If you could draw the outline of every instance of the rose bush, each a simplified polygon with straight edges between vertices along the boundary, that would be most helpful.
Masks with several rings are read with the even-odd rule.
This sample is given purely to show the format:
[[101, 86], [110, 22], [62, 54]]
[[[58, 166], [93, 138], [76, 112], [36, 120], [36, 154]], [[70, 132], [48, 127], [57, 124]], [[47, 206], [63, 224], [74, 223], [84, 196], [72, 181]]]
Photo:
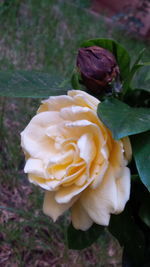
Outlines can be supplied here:
[[49, 215], [54, 221], [69, 208], [71, 208], [72, 223], [76, 229], [87, 230], [94, 222], [101, 225], [109, 225], [110, 214], [116, 214], [122, 212], [129, 198], [130, 190], [130, 169], [126, 167], [131, 155], [131, 149], [128, 137], [115, 141], [112, 137], [110, 130], [100, 121], [97, 115], [97, 107], [100, 101], [92, 96], [82, 91], [76, 90], [70, 90], [67, 95], [51, 97], [43, 102], [38, 110], [37, 115], [33, 117], [29, 124], [21, 134], [21, 144], [26, 157], [25, 173], [28, 173], [29, 181], [45, 189], [46, 190], [43, 209], [45, 214]]

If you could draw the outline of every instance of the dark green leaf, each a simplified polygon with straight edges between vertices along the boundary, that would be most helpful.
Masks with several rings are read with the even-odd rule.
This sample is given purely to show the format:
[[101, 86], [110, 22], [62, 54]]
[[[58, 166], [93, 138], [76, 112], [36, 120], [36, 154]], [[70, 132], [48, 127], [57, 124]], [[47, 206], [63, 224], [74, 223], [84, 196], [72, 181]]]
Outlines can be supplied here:
[[76, 230], [70, 223], [70, 225], [68, 228], [67, 237], [68, 241], [68, 245], [69, 249], [73, 249], [80, 250], [90, 246], [91, 245], [100, 237], [100, 235], [104, 234], [104, 227], [100, 226], [96, 224], [92, 224], [94, 225], [88, 230], [86, 231]]
[[147, 131], [147, 132], [134, 136], [133, 136], [131, 140], [133, 149], [133, 153], [135, 160], [138, 172], [140, 177], [142, 181], [149, 191], [150, 191], [150, 131]]
[[98, 105], [98, 109], [97, 112], [99, 117], [103, 122], [111, 131], [115, 140], [119, 139], [126, 136], [144, 132], [150, 129], [150, 109], [146, 108], [136, 108], [130, 107], [126, 104], [114, 98], [108, 98], [103, 102]]
[[0, 96], [15, 97], [29, 97], [36, 98], [49, 97], [47, 96], [66, 94], [67, 90], [69, 87], [64, 80], [49, 74], [35, 71], [10, 71], [12, 72], [1, 71], [0, 74]]
[[126, 49], [115, 41], [110, 39], [94, 39], [92, 40], [88, 40], [82, 43], [81, 46], [81, 47], [98, 46], [102, 47], [112, 52], [116, 59], [120, 69], [120, 72], [122, 80], [125, 80], [128, 76], [130, 69], [130, 57]]
[[125, 103], [129, 104], [130, 106], [137, 107], [146, 107], [150, 108], [150, 92], [147, 91], [143, 89], [135, 89], [130, 91], [125, 95], [124, 99]]
[[120, 244], [120, 245], [124, 247], [124, 251], [128, 258], [130, 262], [132, 262], [133, 266], [143, 266], [139, 264], [143, 261], [144, 255], [144, 250], [145, 244], [144, 237], [142, 233], [134, 220], [131, 209], [130, 205], [128, 202], [125, 209], [121, 214], [117, 215], [111, 215], [111, 218], [109, 226], [109, 230], [118, 240]]
[[[144, 62], [146, 63], [135, 63], [132, 68], [128, 76], [128, 77], [123, 86], [125, 87], [123, 88], [129, 88], [130, 86], [130, 84], [134, 76], [137, 72], [139, 70], [145, 66], [149, 66], [150, 64], [149, 62]], [[146, 91], [150, 91], [148, 90], [150, 89], [146, 90]]]
[[148, 92], [150, 92], [150, 73], [149, 69], [150, 71], [150, 66], [145, 64], [146, 63], [140, 63], [141, 66], [135, 76], [133, 80], [132, 78], [132, 87], [134, 88], [138, 88], [142, 90], [144, 90]]
[[145, 51], [145, 48], [141, 50], [136, 60], [131, 69], [130, 73], [129, 77], [130, 76], [128, 80], [130, 82], [132, 79], [134, 75], [139, 68], [143, 66], [143, 65], [139, 63]]
[[132, 67], [132, 68], [141, 61], [142, 58], [146, 49], [144, 47], [139, 53], [136, 60], [135, 61]]
[[[132, 175], [131, 180], [131, 187], [130, 202], [132, 206], [132, 210], [134, 211], [134, 215], [136, 215], [136, 219], [139, 217], [149, 228], [150, 226], [150, 194], [149, 192], [142, 182], [139, 176], [140, 175]], [[145, 234], [147, 237], [147, 229], [144, 224], [144, 228], [145, 229], [141, 228], [146, 232]], [[142, 227], [142, 225], [140, 221], [140, 226]]]

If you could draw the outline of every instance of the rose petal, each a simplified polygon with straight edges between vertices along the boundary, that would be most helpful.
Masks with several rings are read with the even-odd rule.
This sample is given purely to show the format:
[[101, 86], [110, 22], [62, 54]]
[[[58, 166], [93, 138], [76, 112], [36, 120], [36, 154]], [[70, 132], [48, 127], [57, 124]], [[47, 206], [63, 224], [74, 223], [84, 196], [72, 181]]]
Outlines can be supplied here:
[[41, 160], [39, 159], [29, 158], [26, 162], [24, 169], [24, 172], [27, 173], [31, 173], [35, 175], [39, 176], [43, 178], [48, 178], [48, 175], [43, 167], [43, 164]]
[[120, 176], [121, 170], [122, 172], [122, 167], [126, 166], [126, 162], [127, 163], [125, 159], [124, 160], [124, 156], [123, 143], [120, 141], [115, 141], [114, 139], [112, 149], [110, 155], [110, 159], [109, 157], [110, 164], [113, 168], [114, 169], [115, 177], [116, 177]]
[[96, 113], [94, 113], [96, 112], [87, 107], [84, 107], [78, 106], [77, 105], [75, 106], [66, 107], [62, 109], [61, 108], [60, 115], [62, 118], [63, 119], [68, 121], [85, 120], [92, 121], [90, 122], [95, 123], [99, 125], [100, 124], [101, 126], [101, 124]]
[[82, 106], [87, 106], [94, 110], [96, 110], [98, 105], [101, 102], [96, 98], [83, 91], [79, 90], [70, 90], [69, 92], [68, 90], [68, 95], [72, 97], [73, 97], [73, 100], [74, 98], [76, 104], [78, 105], [80, 104]]
[[54, 222], [57, 220], [60, 215], [61, 215], [67, 210], [71, 207], [75, 200], [75, 199], [68, 203], [64, 204], [60, 204], [56, 202], [55, 197], [55, 192], [46, 191], [45, 194], [43, 206], [43, 211], [44, 213], [52, 218]]
[[128, 161], [130, 161], [132, 156], [132, 149], [129, 137], [126, 137], [121, 139], [123, 143], [124, 151], [125, 156]]
[[126, 203], [129, 199], [130, 193], [130, 172], [129, 168], [125, 167], [122, 171], [122, 175], [116, 180], [117, 188], [117, 199], [118, 197], [117, 204], [117, 208], [115, 212], [115, 213], [119, 213], [123, 211], [124, 208]]
[[92, 219], [90, 218], [85, 210], [82, 206], [79, 200], [72, 206], [71, 213], [71, 215], [72, 223], [74, 227], [74, 228], [79, 229], [83, 231], [85, 231], [91, 227], [93, 223]]
[[57, 152], [54, 146], [54, 141], [49, 138], [46, 134], [46, 128], [50, 125], [55, 123], [59, 123], [63, 119], [60, 119], [58, 112], [44, 112], [39, 114], [34, 117], [33, 118], [25, 129], [21, 134], [21, 144], [26, 153], [28, 153], [31, 157], [36, 158], [43, 160], [43, 162], [47, 162], [49, 158], [50, 158]]
[[117, 189], [115, 181], [115, 177], [113, 171], [113, 170], [110, 166], [104, 177], [102, 182], [96, 189], [92, 190], [91, 188], [87, 188], [82, 194], [80, 200], [84, 208], [93, 221], [98, 224], [103, 225], [107, 225], [109, 224], [110, 214], [115, 212], [117, 205]]
[[66, 137], [67, 138], [76, 137], [78, 139], [83, 135], [88, 133], [93, 134], [93, 138], [95, 139], [96, 145], [102, 144], [100, 145], [103, 146], [106, 142], [103, 135], [102, 136], [102, 132], [98, 126], [98, 125], [87, 120], [76, 120], [78, 121], [69, 122], [65, 122], [64, 125], [64, 129], [63, 127], [64, 134]]
[[46, 190], [53, 191], [51, 190], [56, 190], [60, 184], [61, 182], [56, 180], [50, 179], [45, 179], [41, 177], [29, 173], [28, 176], [30, 182], [41, 187], [42, 188]]
[[94, 189], [99, 186], [100, 182], [101, 183], [106, 171], [108, 167], [109, 162], [108, 161], [104, 161], [103, 164], [100, 165], [98, 164], [94, 166], [94, 174], [93, 172], [92, 177], [94, 177], [93, 183], [91, 184], [91, 188]]
[[[70, 202], [71, 199], [75, 196], [79, 195], [84, 189], [88, 187], [88, 186], [93, 180], [94, 179], [89, 179], [85, 185], [80, 187], [76, 185], [71, 185], [68, 187], [64, 187], [64, 188], [62, 187], [56, 192], [55, 199], [58, 203], [66, 203]], [[84, 173], [83, 175], [85, 175]]]
[[77, 145], [80, 151], [80, 157], [88, 164], [90, 164], [93, 160], [96, 154], [96, 149], [95, 144], [93, 139], [93, 135], [91, 133], [87, 133], [83, 135], [79, 138], [79, 139], [77, 143]]
[[80, 164], [82, 165], [75, 164], [71, 166], [70, 165], [67, 169], [66, 175], [62, 180], [63, 187], [65, 187], [73, 184], [74, 183], [76, 184], [79, 179], [80, 181], [80, 177], [82, 179], [84, 178], [85, 180], [85, 176], [83, 176], [83, 172], [84, 174], [86, 170], [85, 164], [83, 163]]
[[43, 101], [42, 100], [42, 104], [39, 108], [37, 112], [38, 113], [48, 111], [59, 111], [61, 108], [69, 106], [76, 104], [75, 103], [72, 97], [64, 95], [60, 95], [62, 96], [52, 96], [47, 99]]

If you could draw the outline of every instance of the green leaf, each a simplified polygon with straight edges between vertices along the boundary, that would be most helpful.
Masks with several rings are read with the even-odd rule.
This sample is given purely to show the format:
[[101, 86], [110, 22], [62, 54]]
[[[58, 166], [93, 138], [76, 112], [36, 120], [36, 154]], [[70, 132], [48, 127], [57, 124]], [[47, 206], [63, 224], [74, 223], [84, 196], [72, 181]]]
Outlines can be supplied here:
[[122, 80], [126, 80], [126, 79], [128, 76], [130, 69], [130, 57], [126, 49], [115, 41], [110, 39], [92, 39], [94, 40], [90, 40], [84, 41], [81, 45], [81, 47], [98, 46], [99, 46], [108, 50], [114, 55], [116, 59], [120, 69], [120, 73], [121, 77]]
[[125, 92], [126, 94], [126, 91], [130, 91], [129, 88], [131, 87], [130, 84], [134, 76], [138, 69], [139, 70], [142, 66], [143, 68], [143, 65], [139, 63], [145, 51], [145, 48], [141, 50], [135, 62], [132, 67], [128, 76], [126, 79], [126, 80], [123, 85], [124, 89], [126, 89]]
[[132, 211], [129, 203], [128, 202], [125, 209], [121, 214], [117, 215], [111, 215], [111, 218], [108, 230], [119, 240], [120, 245], [124, 247], [124, 251], [128, 258], [134, 265], [131, 266], [143, 266], [139, 264], [143, 261], [144, 257], [144, 253], [145, 243], [144, 237], [133, 218]]
[[104, 227], [96, 224], [92, 224], [94, 225], [88, 230], [86, 231], [76, 230], [70, 223], [70, 226], [68, 228], [67, 237], [68, 241], [68, 245], [69, 249], [73, 249], [80, 250], [90, 246], [91, 245], [100, 237], [100, 235], [104, 234]]
[[129, 135], [133, 135], [139, 133], [144, 132], [150, 129], [150, 109], [148, 108], [138, 108], [130, 107], [126, 104], [114, 98], [109, 98], [102, 102], [98, 105], [98, 109], [97, 112], [100, 119], [111, 131], [113, 135], [113, 138], [117, 140], [121, 138]]
[[78, 73], [77, 69], [74, 69], [72, 75], [71, 80], [71, 84], [74, 89], [78, 90], [82, 90], [81, 85], [79, 82], [80, 78], [80, 74]]
[[140, 62], [145, 51], [145, 48], [143, 48], [139, 53], [139, 54], [136, 60], [131, 69], [130, 76], [130, 80], [131, 80], [138, 69], [143, 66], [144, 63], [140, 63]]
[[143, 183], [147, 188], [150, 192], [150, 131], [147, 131], [147, 132], [134, 136], [131, 139], [133, 150], [133, 154], [135, 159], [136, 165], [140, 178]]
[[8, 72], [4, 71], [0, 71], [0, 96], [15, 97], [26, 97], [39, 98], [46, 97], [54, 95], [66, 94], [68, 88], [66, 83], [63, 79], [56, 76], [56, 77], [47, 73], [45, 73], [34, 71], [12, 71]]
[[[142, 62], [144, 63], [139, 63], [134, 65], [132, 68], [130, 74], [129, 72], [129, 76], [126, 82], [125, 86], [126, 88], [126, 83], [128, 87], [129, 86], [134, 76], [137, 72], [137, 71], [146, 66], [149, 66], [150, 64], [149, 62], [144, 62], [146, 63]], [[148, 91], [150, 90], [148, 89], [143, 89]]]

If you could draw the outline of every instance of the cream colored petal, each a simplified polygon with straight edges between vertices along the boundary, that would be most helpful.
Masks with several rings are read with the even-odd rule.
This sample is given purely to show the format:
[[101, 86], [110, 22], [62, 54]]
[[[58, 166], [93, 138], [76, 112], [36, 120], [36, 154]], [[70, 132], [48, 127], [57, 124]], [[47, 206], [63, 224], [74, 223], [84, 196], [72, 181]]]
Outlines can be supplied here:
[[76, 179], [75, 183], [74, 181], [75, 185], [79, 186], [83, 186], [86, 182], [87, 180], [87, 178], [89, 175], [88, 176], [86, 171], [85, 174], [80, 176], [80, 178]]
[[[71, 200], [74, 196], [78, 196], [81, 192], [87, 188], [92, 181], [94, 179], [89, 179], [85, 185], [80, 187], [75, 185], [67, 186], [69, 187], [64, 187], [64, 188], [62, 187], [56, 192], [55, 199], [58, 203], [67, 203], [71, 201]], [[84, 173], [83, 175], [85, 175]]]
[[77, 145], [79, 149], [80, 153], [80, 157], [88, 164], [90, 164], [93, 160], [96, 154], [96, 149], [95, 144], [93, 139], [93, 135], [91, 133], [87, 133], [83, 135], [79, 138], [79, 139], [77, 143]]
[[48, 126], [50, 125], [47, 125], [47, 128], [45, 130], [45, 135], [46, 135], [57, 142], [63, 143], [64, 142], [64, 138], [61, 133], [61, 128], [63, 127], [64, 123], [65, 122], [61, 123], [60, 123], [56, 121], [56, 124]]
[[107, 170], [109, 163], [109, 162], [105, 160], [102, 165], [97, 164], [94, 169], [94, 174], [93, 172], [92, 177], [94, 177], [93, 183], [91, 184], [91, 188], [94, 189], [99, 186], [102, 181], [103, 178]]
[[61, 183], [60, 181], [53, 179], [45, 179], [41, 177], [34, 174], [29, 173], [28, 176], [30, 182], [41, 187], [42, 188], [49, 191], [56, 190], [57, 190], [59, 186]]
[[90, 107], [91, 109], [96, 110], [98, 105], [101, 102], [98, 99], [83, 91], [79, 90], [70, 90], [72, 91], [68, 91], [68, 95], [72, 97], [73, 97], [73, 98], [77, 104]]
[[132, 149], [129, 137], [126, 137], [121, 139], [123, 143], [124, 151], [125, 156], [128, 161], [130, 161], [132, 157]]
[[115, 177], [117, 177], [121, 174], [122, 168], [122, 167], [126, 166], [126, 162], [127, 163], [125, 159], [124, 158], [124, 152], [123, 145], [121, 141], [114, 141], [110, 155], [109, 162], [110, 160], [110, 164], [113, 168], [113, 172], [114, 170]]
[[62, 95], [60, 96], [52, 96], [47, 99], [43, 101], [42, 100], [42, 104], [39, 108], [37, 112], [38, 113], [46, 111], [59, 111], [61, 108], [69, 106], [76, 104], [75, 103], [72, 97], [66, 95]]
[[30, 158], [26, 161], [26, 163], [24, 168], [24, 172], [26, 173], [30, 173], [34, 174], [43, 178], [48, 178], [48, 176], [45, 170], [44, 170], [42, 161], [38, 159]]
[[44, 213], [52, 218], [54, 222], [57, 220], [60, 215], [61, 215], [67, 210], [71, 207], [75, 200], [72, 201], [68, 203], [64, 204], [60, 204], [56, 202], [55, 197], [55, 192], [46, 191], [45, 194], [43, 206], [43, 211]]
[[88, 230], [92, 225], [93, 223], [92, 219], [90, 218], [85, 210], [82, 206], [80, 202], [80, 200], [78, 200], [72, 207], [71, 211], [71, 215], [72, 223], [75, 229], [78, 229], [84, 231]]
[[110, 217], [110, 213], [114, 213], [116, 209], [117, 205], [117, 189], [114, 176], [113, 169], [110, 167], [106, 173], [101, 184], [95, 189], [92, 190], [91, 187], [84, 191], [81, 196], [80, 200], [84, 208], [88, 214], [91, 219], [96, 223], [102, 225], [108, 225], [109, 223]]
[[69, 122], [65, 122], [64, 125], [63, 130], [66, 137], [66, 138], [70, 138], [75, 136], [78, 139], [83, 135], [88, 133], [93, 134], [93, 138], [97, 139], [94, 141], [98, 144], [97, 145], [101, 144], [103, 146], [105, 144], [105, 140], [103, 134], [102, 136], [102, 132], [98, 126], [98, 125], [87, 120], [76, 120], [78, 121]]
[[64, 181], [64, 179], [68, 174], [68, 167], [69, 169], [71, 165], [72, 167], [73, 159], [73, 151], [70, 150], [63, 154], [63, 150], [62, 153], [62, 155], [59, 155], [52, 158], [49, 163], [47, 170], [50, 176], [55, 177], [56, 179]]
[[34, 117], [33, 118], [25, 129], [21, 134], [21, 143], [22, 147], [26, 153], [28, 153], [31, 157], [40, 159], [47, 162], [47, 160], [55, 154], [56, 150], [54, 147], [53, 140], [52, 140], [45, 134], [46, 130], [46, 128], [52, 124], [57, 123], [58, 123], [63, 120], [59, 118], [59, 116], [58, 112], [44, 112], [39, 114]]
[[60, 164], [62, 165], [64, 164], [68, 164], [72, 162], [73, 158], [74, 151], [70, 149], [71, 150], [66, 151], [62, 150], [63, 151], [59, 152], [50, 159], [49, 159], [48, 163], [48, 167]]
[[87, 107], [84, 107], [76, 105], [77, 106], [64, 107], [66, 108], [61, 109], [60, 114], [60, 115], [62, 118], [62, 119], [71, 121], [82, 120], [88, 120], [99, 125], [100, 123], [100, 122], [97, 116], [97, 113], [93, 110]]
[[105, 146], [101, 147], [100, 152], [101, 150], [101, 153], [105, 160], [108, 160], [110, 152], [109, 154], [109, 151], [108, 146], [104, 145]]
[[122, 175], [116, 180], [117, 190], [117, 208], [115, 212], [115, 213], [119, 213], [123, 211], [126, 203], [129, 199], [130, 193], [130, 172], [129, 168], [125, 167], [124, 169], [123, 167]]
[[[67, 186], [67, 187], [75, 183], [76, 185], [76, 181], [77, 181], [81, 179], [84, 179], [85, 181], [85, 176], [83, 176], [83, 173], [85, 173], [86, 167], [83, 165], [81, 165], [78, 169], [78, 165], [75, 164], [69, 167], [70, 169], [70, 171], [68, 171], [67, 170], [66, 175], [62, 180], [63, 187]], [[77, 168], [75, 167], [76, 165], [77, 167]]]

